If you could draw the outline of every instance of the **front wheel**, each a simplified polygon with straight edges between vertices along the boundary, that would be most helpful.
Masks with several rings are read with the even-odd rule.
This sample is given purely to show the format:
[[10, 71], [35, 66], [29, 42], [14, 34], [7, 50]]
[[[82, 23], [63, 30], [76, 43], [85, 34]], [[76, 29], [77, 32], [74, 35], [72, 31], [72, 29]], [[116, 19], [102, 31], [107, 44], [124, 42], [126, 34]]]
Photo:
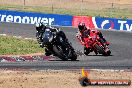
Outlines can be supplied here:
[[67, 61], [68, 59], [68, 58], [63, 52], [62, 48], [59, 46], [53, 46], [53, 50], [58, 57], [64, 61]]
[[97, 44], [95, 44], [94, 47], [95, 47], [97, 52], [99, 52], [99, 54], [105, 55], [106, 53], [104, 49], [102, 48], [104, 47], [102, 47]]
[[75, 51], [72, 52], [71, 61], [76, 61], [77, 57], [77, 55]]

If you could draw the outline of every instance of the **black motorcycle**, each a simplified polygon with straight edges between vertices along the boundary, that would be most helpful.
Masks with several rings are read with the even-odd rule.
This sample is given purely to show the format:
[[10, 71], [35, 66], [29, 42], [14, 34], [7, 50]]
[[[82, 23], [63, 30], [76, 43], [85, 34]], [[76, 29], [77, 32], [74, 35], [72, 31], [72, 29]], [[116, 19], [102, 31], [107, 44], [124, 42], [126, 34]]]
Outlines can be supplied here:
[[77, 55], [75, 51], [74, 50], [74, 49], [69, 42], [64, 39], [63, 37], [58, 35], [51, 31], [51, 29], [45, 29], [45, 32], [44, 32], [42, 37], [43, 41], [42, 47], [43, 45], [49, 53], [53, 54], [53, 55], [58, 57], [63, 60], [66, 61], [69, 59], [72, 59], [70, 60], [75, 61], [77, 59]]

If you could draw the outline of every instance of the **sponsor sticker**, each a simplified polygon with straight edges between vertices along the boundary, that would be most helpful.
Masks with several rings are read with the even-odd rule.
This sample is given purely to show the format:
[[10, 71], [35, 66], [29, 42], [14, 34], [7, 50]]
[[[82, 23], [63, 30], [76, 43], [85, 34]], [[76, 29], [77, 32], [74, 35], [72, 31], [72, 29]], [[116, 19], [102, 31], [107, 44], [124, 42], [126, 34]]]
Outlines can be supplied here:
[[96, 85], [102, 85], [109, 86], [107, 85], [111, 86], [109, 85], [116, 86], [127, 86], [131, 85], [131, 80], [125, 79], [89, 79], [88, 75], [89, 77], [89, 72], [84, 70], [84, 68], [82, 68], [82, 72], [80, 73], [82, 73], [82, 77], [79, 78], [79, 81], [82, 86]]

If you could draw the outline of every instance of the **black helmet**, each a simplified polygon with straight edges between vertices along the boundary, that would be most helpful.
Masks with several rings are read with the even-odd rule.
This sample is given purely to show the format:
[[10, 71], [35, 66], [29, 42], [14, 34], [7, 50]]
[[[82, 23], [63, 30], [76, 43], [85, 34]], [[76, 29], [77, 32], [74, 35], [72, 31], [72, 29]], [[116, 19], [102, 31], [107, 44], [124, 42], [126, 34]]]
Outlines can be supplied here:
[[85, 23], [79, 23], [78, 26], [79, 31], [82, 31], [86, 29]]

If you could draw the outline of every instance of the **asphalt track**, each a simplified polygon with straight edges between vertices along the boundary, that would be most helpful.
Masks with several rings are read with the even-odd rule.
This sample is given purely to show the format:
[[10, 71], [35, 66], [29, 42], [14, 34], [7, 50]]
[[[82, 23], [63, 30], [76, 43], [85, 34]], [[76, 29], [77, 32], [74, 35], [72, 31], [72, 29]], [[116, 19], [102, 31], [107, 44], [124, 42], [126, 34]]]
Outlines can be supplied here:
[[[49, 61], [28, 62], [14, 62], [10, 63], [0, 62], [0, 67], [3, 68], [24, 68], [41, 69], [79, 69], [83, 67], [87, 68], [88, 69], [132, 69], [132, 45], [132, 31], [131, 33], [129, 32], [111, 31], [107, 30], [101, 30], [104, 36], [107, 40], [111, 42], [110, 46], [109, 46], [112, 52], [112, 55], [107, 57], [105, 56], [97, 55], [97, 56], [93, 53], [92, 53], [88, 56], [80, 55], [77, 60], [78, 61], [62, 61], [58, 59], [56, 59]], [[31, 38], [35, 38], [35, 31], [36, 33], [35, 27], [34, 25], [20, 24], [4, 23], [0, 23], [0, 34], [6, 34], [14, 36], [19, 36]], [[75, 28], [65, 27], [60, 28], [65, 32], [69, 40], [72, 44], [74, 48], [78, 51], [83, 52], [83, 47], [78, 41], [75, 36], [77, 29]]]

